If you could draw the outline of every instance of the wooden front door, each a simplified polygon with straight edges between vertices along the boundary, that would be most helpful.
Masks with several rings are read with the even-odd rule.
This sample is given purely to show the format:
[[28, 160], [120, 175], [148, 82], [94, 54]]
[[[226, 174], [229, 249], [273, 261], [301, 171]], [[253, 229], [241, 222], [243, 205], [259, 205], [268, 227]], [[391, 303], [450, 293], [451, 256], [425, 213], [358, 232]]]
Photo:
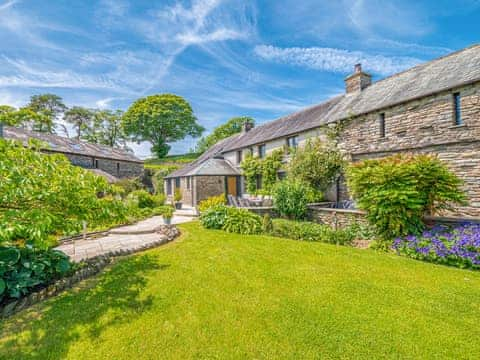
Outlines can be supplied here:
[[237, 177], [235, 176], [227, 176], [227, 195], [237, 196]]

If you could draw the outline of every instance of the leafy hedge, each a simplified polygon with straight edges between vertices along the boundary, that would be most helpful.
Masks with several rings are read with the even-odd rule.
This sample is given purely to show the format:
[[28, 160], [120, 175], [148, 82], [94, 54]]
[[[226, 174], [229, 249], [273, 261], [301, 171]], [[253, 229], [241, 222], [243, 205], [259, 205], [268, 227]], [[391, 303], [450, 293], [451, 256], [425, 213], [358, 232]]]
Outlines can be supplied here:
[[465, 195], [461, 189], [462, 181], [453, 173], [436, 156], [428, 155], [401, 154], [381, 159], [367, 160], [350, 166], [347, 172], [347, 178], [349, 189], [359, 208], [366, 211], [369, 222], [374, 225], [379, 234], [383, 239], [388, 241], [396, 237], [411, 234], [418, 234], [425, 228], [422, 219], [425, 214], [433, 214], [446, 209], [451, 209], [453, 204], [465, 204]]
[[343, 229], [334, 230], [327, 225], [324, 225], [311, 222], [284, 220], [286, 219], [273, 219], [273, 228], [270, 235], [274, 236], [298, 240], [311, 241], [317, 241], [335, 244], [347, 245], [357, 238], [357, 233], [356, 228], [352, 227]]
[[18, 298], [29, 293], [35, 288], [47, 285], [62, 277], [72, 269], [72, 265], [66, 255], [60, 251], [50, 250], [42, 250], [31, 247], [15, 248], [17, 247], [0, 247], [0, 302], [13, 298]]

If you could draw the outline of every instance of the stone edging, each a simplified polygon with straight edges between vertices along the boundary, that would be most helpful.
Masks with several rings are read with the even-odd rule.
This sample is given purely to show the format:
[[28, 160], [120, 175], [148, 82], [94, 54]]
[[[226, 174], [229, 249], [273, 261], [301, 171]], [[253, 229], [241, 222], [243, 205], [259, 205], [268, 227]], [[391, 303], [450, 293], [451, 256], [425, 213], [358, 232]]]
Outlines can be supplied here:
[[77, 283], [98, 273], [109, 264], [113, 262], [113, 258], [120, 256], [124, 256], [159, 246], [174, 240], [180, 233], [179, 229], [174, 225], [163, 225], [158, 228], [157, 233], [166, 235], [166, 237], [157, 241], [132, 249], [121, 249], [102, 255], [82, 261], [83, 266], [70, 276], [58, 280], [54, 283], [36, 292], [31, 293], [19, 299], [13, 301], [0, 308], [0, 318], [4, 319], [22, 310], [58, 294], [67, 289], [71, 288]]

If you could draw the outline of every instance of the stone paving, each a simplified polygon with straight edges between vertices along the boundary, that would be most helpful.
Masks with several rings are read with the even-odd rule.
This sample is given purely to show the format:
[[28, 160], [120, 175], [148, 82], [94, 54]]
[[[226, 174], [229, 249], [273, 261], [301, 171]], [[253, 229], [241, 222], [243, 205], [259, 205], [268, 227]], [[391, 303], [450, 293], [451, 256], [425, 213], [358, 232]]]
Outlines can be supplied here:
[[[167, 239], [166, 235], [156, 232], [161, 225], [163, 225], [163, 220], [161, 216], [154, 216], [154, 217], [141, 221], [137, 224], [121, 227], [111, 230], [107, 236], [96, 238], [91, 238], [81, 239], [62, 244], [56, 248], [69, 256], [75, 262], [121, 250], [133, 250], [140, 249]], [[178, 224], [194, 220], [194, 217], [174, 216], [172, 219], [172, 224]]]

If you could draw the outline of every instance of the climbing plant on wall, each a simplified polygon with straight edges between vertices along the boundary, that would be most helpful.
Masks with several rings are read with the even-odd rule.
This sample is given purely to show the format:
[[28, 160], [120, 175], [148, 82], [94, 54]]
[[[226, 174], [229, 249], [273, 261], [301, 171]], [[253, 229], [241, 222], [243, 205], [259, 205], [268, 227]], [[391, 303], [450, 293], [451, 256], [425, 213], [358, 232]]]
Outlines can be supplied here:
[[257, 177], [260, 173], [261, 169], [260, 159], [250, 154], [248, 154], [245, 158], [241, 165], [246, 184], [246, 189], [249, 194], [255, 193], [256, 189], [256, 181]]
[[270, 193], [273, 187], [278, 180], [278, 172], [282, 165], [283, 150], [279, 149], [269, 154], [268, 156], [263, 159], [253, 156], [249, 154], [241, 164], [246, 183], [246, 189], [249, 194], [254, 194], [257, 190], [257, 177], [261, 175], [262, 177], [263, 188], [262, 189], [264, 193]]
[[270, 193], [273, 187], [278, 180], [278, 172], [282, 166], [283, 150], [279, 149], [274, 151], [261, 161], [261, 171], [263, 182], [263, 189], [265, 193]]

